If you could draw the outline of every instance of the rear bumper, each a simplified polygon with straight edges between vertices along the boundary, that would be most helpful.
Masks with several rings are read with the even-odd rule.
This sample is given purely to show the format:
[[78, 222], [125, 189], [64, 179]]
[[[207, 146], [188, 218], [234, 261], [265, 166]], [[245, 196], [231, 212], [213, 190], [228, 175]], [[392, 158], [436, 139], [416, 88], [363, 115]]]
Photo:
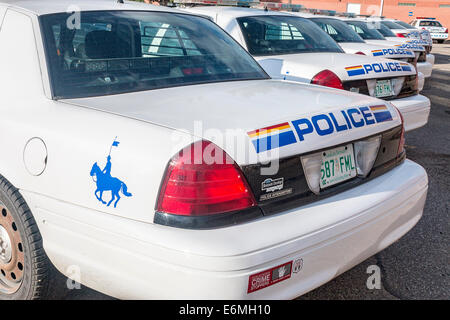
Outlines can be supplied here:
[[422, 74], [427, 78], [431, 76], [432, 72], [433, 65], [431, 63], [427, 62], [419, 62], [418, 64], [417, 62], [417, 66], [418, 72], [424, 73]]
[[448, 33], [429, 33], [431, 34], [431, 38], [434, 40], [444, 40], [448, 38]]
[[[428, 181], [425, 169], [407, 159], [405, 162], [387, 173], [364, 184], [318, 202], [249, 223], [212, 230], [184, 230], [144, 223], [107, 215], [23, 192], [27, 202], [32, 204], [33, 211], [43, 237], [45, 250], [56, 267], [64, 273], [70, 267], [77, 266], [81, 272], [80, 278], [82, 283], [101, 292], [120, 298], [149, 299], [293, 299], [321, 285], [393, 243], [411, 229], [421, 217], [427, 194]], [[304, 265], [299, 272], [291, 274], [289, 278], [272, 286], [248, 294], [249, 276], [301, 258]]]
[[421, 127], [427, 124], [431, 106], [430, 100], [426, 97], [422, 95], [416, 95], [409, 97], [403, 98], [390, 101], [394, 106], [398, 108], [404, 118], [405, 128], [406, 131], [410, 131]]

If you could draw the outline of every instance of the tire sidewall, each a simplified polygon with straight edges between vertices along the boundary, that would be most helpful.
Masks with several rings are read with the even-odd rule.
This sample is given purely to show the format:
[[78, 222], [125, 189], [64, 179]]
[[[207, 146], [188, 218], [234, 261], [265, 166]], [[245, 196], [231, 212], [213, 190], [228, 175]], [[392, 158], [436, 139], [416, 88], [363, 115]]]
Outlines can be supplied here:
[[32, 264], [31, 249], [25, 226], [22, 215], [18, 211], [18, 210], [10, 198], [5, 192], [1, 186], [0, 188], [0, 204], [3, 204], [7, 208], [9, 212], [13, 217], [19, 232], [22, 239], [22, 243], [25, 257], [23, 279], [19, 289], [15, 293], [11, 294], [0, 293], [0, 300], [21, 300], [30, 299], [33, 293], [32, 282], [33, 266]]

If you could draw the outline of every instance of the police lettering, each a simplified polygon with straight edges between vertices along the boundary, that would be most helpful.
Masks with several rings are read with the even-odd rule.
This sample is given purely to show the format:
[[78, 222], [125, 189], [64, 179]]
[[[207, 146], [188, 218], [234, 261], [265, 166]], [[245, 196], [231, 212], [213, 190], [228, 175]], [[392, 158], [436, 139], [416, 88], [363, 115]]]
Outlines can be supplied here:
[[292, 122], [300, 141], [304, 141], [306, 135], [316, 132], [320, 136], [324, 136], [329, 135], [335, 132], [339, 132], [352, 129], [375, 124], [376, 122], [373, 114], [368, 107], [359, 107], [357, 108], [350, 108], [346, 110], [343, 110], [339, 113], [333, 113], [314, 115], [311, 119], [305, 118], [299, 119]]

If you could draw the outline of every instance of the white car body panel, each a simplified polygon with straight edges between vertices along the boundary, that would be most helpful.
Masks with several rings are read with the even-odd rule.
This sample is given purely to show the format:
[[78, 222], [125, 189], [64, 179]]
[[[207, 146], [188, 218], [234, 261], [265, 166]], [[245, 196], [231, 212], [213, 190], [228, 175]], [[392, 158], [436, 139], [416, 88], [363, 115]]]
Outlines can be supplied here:
[[[238, 138], [249, 139], [247, 132], [279, 123], [288, 122], [313, 114], [327, 113], [335, 111], [339, 112], [343, 106], [349, 106], [376, 104], [380, 101], [370, 97], [354, 94], [344, 91], [317, 86], [303, 85], [296, 82], [273, 80], [265, 81], [244, 81], [180, 87], [133, 93], [124, 95], [65, 100], [66, 103], [110, 113], [184, 132], [195, 136], [195, 121], [201, 120], [203, 132], [214, 129], [225, 135], [227, 130], [241, 130]], [[359, 137], [368, 136], [392, 127], [391, 123], [381, 123], [362, 130], [348, 130], [335, 134], [321, 137], [316, 134], [310, 137], [308, 143], [296, 143], [279, 149], [279, 153], [268, 154], [268, 159], [282, 158], [323, 148]], [[221, 147], [240, 165], [252, 164], [251, 159], [256, 159], [256, 153], [250, 154], [248, 159], [240, 159], [235, 149], [228, 149], [223, 140], [216, 140], [206, 136], [196, 136], [196, 138], [203, 138], [211, 140]], [[283, 107], [283, 112], [266, 103], [277, 91], [277, 104]], [[310, 104], [298, 103], [302, 101], [315, 101]], [[204, 117], [205, 109], [209, 111], [209, 117]], [[392, 114], [396, 113], [393, 107], [388, 106]], [[148, 108], [148, 101], [152, 101], [152, 108]], [[235, 117], [229, 117], [230, 113], [239, 116]], [[130, 105], [124, 110], [124, 104]], [[172, 155], [179, 151], [174, 149]], [[397, 125], [399, 119], [395, 115]], [[214, 95], [207, 94], [216, 91]], [[186, 105], [190, 106], [187, 110]]]
[[[327, 88], [277, 80], [241, 81], [187, 86], [83, 99], [52, 100], [46, 61], [38, 21], [38, 15], [66, 11], [72, 0], [0, 2], [0, 14], [9, 6], [0, 30], [0, 85], [2, 92], [0, 127], [0, 144], [4, 152], [0, 160], [0, 174], [17, 187], [29, 206], [38, 225], [47, 255], [60, 272], [69, 276], [74, 265], [81, 269], [81, 284], [118, 298], [141, 299], [253, 299], [294, 298], [317, 287], [393, 243], [411, 229], [421, 218], [428, 188], [427, 174], [422, 167], [408, 160], [371, 181], [317, 202], [243, 224], [208, 230], [191, 230], [168, 227], [153, 223], [156, 201], [168, 161], [183, 147], [202, 138], [209, 138], [204, 131], [195, 131], [196, 121], [202, 121], [205, 129], [214, 129], [221, 134], [228, 129], [253, 130], [265, 126], [316, 114], [333, 112], [354, 106], [385, 105], [392, 116], [392, 120], [324, 136], [312, 134], [305, 141], [280, 149], [279, 158], [332, 146], [370, 136], [401, 125], [400, 116], [390, 103], [370, 97]], [[88, 172], [95, 161], [102, 164], [115, 136], [120, 138], [120, 148], [114, 151], [114, 175], [124, 180], [133, 196], [122, 201], [117, 208], [103, 206], [94, 196], [95, 184]], [[297, 259], [303, 259], [303, 268], [287, 280], [251, 294], [247, 294], [249, 275]], [[123, 7], [111, 1], [79, 0], [81, 9], [96, 10], [138, 10], [180, 12], [161, 7], [128, 3]], [[28, 140], [39, 137], [45, 144], [46, 154], [32, 153], [25, 159], [24, 154]], [[31, 175], [26, 166], [30, 164], [45, 165], [40, 175]], [[241, 166], [252, 162], [235, 157], [235, 161]], [[232, 150], [217, 142], [233, 156]], [[17, 29], [21, 38], [17, 42]]]
[[[345, 68], [357, 65], [370, 65], [374, 63], [398, 63], [398, 61], [389, 59], [375, 60], [373, 58], [362, 55], [338, 53], [303, 53], [301, 54], [278, 55], [262, 57], [255, 57], [255, 58], [271, 77], [310, 83], [313, 77], [320, 72], [326, 69], [333, 71], [342, 81], [379, 78], [386, 77], [392, 77], [410, 75], [412, 71], [384, 71], [377, 74], [372, 71], [363, 75], [350, 76]], [[410, 67], [415, 70], [413, 66]]]
[[[427, 175], [422, 167], [407, 160], [404, 164], [377, 178], [358, 187], [316, 203], [269, 218], [231, 227], [212, 230], [181, 230], [143, 223], [110, 215], [46, 198], [40, 198], [31, 193], [23, 192], [26, 200], [36, 205], [35, 211], [40, 229], [46, 242], [46, 250], [59, 270], [70, 270], [70, 266], [77, 265], [83, 271], [81, 279], [82, 283], [92, 288], [121, 299], [293, 299], [325, 283], [385, 248], [408, 232], [421, 218], [428, 188]], [[294, 274], [287, 280], [261, 290], [247, 294], [250, 275], [275, 267], [287, 262], [302, 259], [303, 265], [300, 271]]]

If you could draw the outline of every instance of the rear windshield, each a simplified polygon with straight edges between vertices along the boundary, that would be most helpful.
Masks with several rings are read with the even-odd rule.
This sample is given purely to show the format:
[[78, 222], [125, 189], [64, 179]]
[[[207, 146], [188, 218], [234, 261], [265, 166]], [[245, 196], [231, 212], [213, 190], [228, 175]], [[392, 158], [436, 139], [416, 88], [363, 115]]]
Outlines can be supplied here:
[[382, 21], [381, 23], [388, 27], [390, 29], [407, 29], [402, 26], [394, 22], [390, 21]]
[[367, 24], [378, 31], [380, 33], [385, 37], [396, 37], [396, 35], [386, 26], [378, 21], [368, 21]]
[[242, 17], [237, 19], [247, 44], [248, 49], [251, 54], [256, 56], [288, 54], [319, 52], [332, 52], [343, 53], [342, 49], [335, 43], [335, 41], [309, 20], [303, 18], [290, 16], [277, 16], [264, 16]]
[[340, 20], [327, 18], [312, 18], [310, 19], [326, 32], [337, 42], [345, 42], [360, 43], [364, 43], [364, 40], [351, 28], [344, 22]]
[[419, 27], [420, 26], [426, 26], [437, 27], [441, 27], [443, 26], [439, 23], [441, 22], [435, 21], [420, 21]]
[[416, 29], [416, 28], [409, 24], [402, 21], [396, 21], [396, 23], [402, 26], [407, 29]]
[[67, 13], [41, 16], [41, 21], [50, 69], [54, 98], [73, 98], [115, 94], [169, 87], [213, 82], [255, 79], [268, 79], [267, 75], [249, 54], [221, 29], [207, 19], [190, 15], [159, 12], [127, 11], [97, 11], [93, 12], [81, 12], [79, 24]]
[[383, 35], [379, 32], [370, 24], [366, 24], [365, 22], [357, 21], [346, 21], [346, 22], [359, 36], [365, 40], [386, 40]]

